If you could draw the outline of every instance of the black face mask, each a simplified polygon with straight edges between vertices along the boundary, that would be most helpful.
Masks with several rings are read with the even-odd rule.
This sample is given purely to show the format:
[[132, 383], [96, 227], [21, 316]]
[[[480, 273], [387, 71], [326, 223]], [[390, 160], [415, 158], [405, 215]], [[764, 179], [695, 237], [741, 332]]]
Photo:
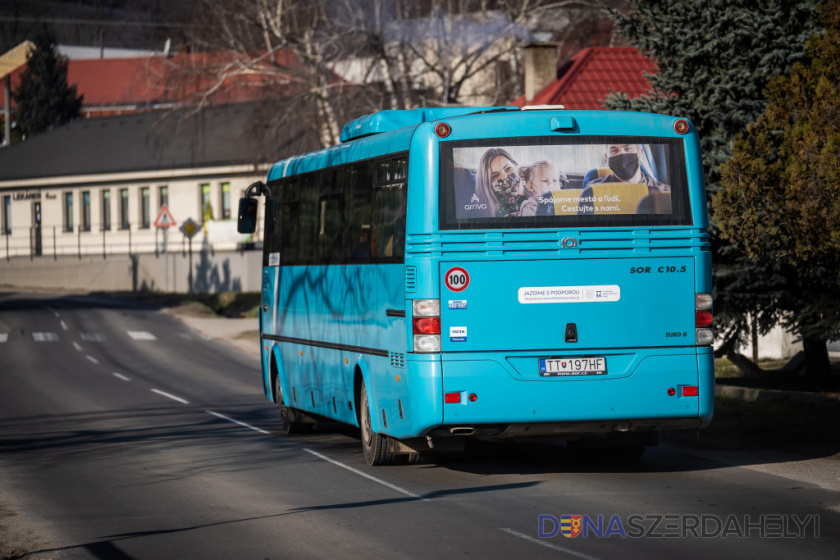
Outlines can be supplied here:
[[639, 168], [639, 159], [637, 153], [624, 153], [613, 156], [609, 158], [609, 166], [613, 173], [619, 178], [625, 181], [629, 180], [635, 175]]

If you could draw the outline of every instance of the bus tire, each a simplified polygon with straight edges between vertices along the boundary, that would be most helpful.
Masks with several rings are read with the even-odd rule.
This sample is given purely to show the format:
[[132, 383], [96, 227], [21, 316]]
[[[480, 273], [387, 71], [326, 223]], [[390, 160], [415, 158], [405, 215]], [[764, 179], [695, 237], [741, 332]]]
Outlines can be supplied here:
[[366, 388], [364, 382], [362, 382], [360, 392], [360, 419], [361, 437], [364, 456], [368, 465], [373, 466], [394, 464], [400, 459], [399, 455], [388, 452], [388, 438], [373, 431], [369, 406]]
[[285, 406], [279, 375], [274, 377], [274, 391], [276, 403], [280, 414], [280, 427], [282, 431], [288, 434], [299, 434], [311, 432], [313, 425], [310, 423], [294, 421], [294, 410]]

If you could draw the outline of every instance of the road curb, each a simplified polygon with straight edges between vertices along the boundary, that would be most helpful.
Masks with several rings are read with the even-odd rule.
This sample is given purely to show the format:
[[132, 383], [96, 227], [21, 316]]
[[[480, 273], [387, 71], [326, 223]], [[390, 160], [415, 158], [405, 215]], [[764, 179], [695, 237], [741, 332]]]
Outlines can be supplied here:
[[831, 395], [809, 392], [787, 391], [751, 388], [726, 385], [717, 385], [715, 389], [715, 394], [748, 401], [755, 401], [764, 402], [776, 400], [787, 400], [798, 403], [805, 404], [813, 404], [821, 406], [835, 406], [840, 405], [840, 395]]

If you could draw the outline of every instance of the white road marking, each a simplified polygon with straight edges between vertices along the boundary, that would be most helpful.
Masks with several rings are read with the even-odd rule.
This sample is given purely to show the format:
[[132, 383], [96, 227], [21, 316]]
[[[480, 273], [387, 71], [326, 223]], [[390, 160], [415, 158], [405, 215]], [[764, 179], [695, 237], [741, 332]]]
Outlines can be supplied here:
[[501, 528], [500, 530], [523, 539], [572, 556], [586, 560], [600, 560], [599, 558], [589, 555], [564, 547], [546, 541], [508, 528]]
[[[305, 447], [303, 450], [321, 459], [359, 475], [410, 497], [427, 501], [420, 496], [400, 487], [339, 462], [320, 453]], [[266, 435], [270, 435], [269, 432], [210, 410], [206, 410], [207, 413]]]
[[52, 312], [58, 319], [60, 317], [59, 313], [52, 308], [52, 307], [44, 305], [46, 306], [44, 306], [48, 311]]
[[88, 355], [86, 355], [86, 358], [90, 361], [95, 364], [98, 364], [99, 362], [97, 359], [92, 356]]
[[153, 388], [151, 391], [160, 395], [181, 403], [184, 404], [189, 404], [189, 402], [179, 397]]
[[59, 339], [57, 334], [52, 332], [46, 332], [44, 333], [32, 333], [34, 340], [39, 342], [52, 341], [58, 341]]
[[224, 415], [210, 410], [206, 410], [207, 413], [247, 428], [258, 432], [263, 434], [270, 435], [270, 433], [266, 431], [253, 426], [248, 424], [234, 419]]
[[63, 330], [67, 331], [68, 329], [68, 327], [64, 320], [61, 320], [60, 323], [63, 329]]
[[132, 339], [137, 340], [157, 340], [155, 336], [151, 333], [147, 331], [127, 331], [127, 333]]
[[315, 456], [340, 467], [373, 481], [390, 488], [398, 492], [413, 498], [427, 501], [426, 499], [422, 499], [420, 496], [400, 487], [378, 478], [359, 470], [339, 462], [313, 450], [305, 448], [303, 450]]
[[104, 334], [96, 333], [80, 333], [82, 340], [90, 342], [105, 342], [107, 339]]
[[124, 375], [115, 372], [111, 374], [119, 379], [123, 380], [124, 381], [130, 381], [130, 379]]
[[189, 334], [185, 333], [179, 333], [179, 336], [187, 340], [192, 340], [192, 338]]
[[73, 345], [77, 351], [82, 351], [82, 347], [80, 346], [78, 342], [73, 342]]
[[0, 333], [0, 343], [4, 343], [7, 342], [8, 338], [8, 333]]

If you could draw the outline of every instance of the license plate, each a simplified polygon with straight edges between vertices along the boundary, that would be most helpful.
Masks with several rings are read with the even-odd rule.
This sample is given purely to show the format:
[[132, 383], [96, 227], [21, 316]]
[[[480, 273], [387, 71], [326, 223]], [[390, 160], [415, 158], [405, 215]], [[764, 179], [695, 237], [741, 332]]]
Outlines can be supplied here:
[[539, 370], [540, 376], [579, 376], [602, 375], [607, 374], [605, 357], [578, 357], [576, 358], [547, 358], [539, 359]]

